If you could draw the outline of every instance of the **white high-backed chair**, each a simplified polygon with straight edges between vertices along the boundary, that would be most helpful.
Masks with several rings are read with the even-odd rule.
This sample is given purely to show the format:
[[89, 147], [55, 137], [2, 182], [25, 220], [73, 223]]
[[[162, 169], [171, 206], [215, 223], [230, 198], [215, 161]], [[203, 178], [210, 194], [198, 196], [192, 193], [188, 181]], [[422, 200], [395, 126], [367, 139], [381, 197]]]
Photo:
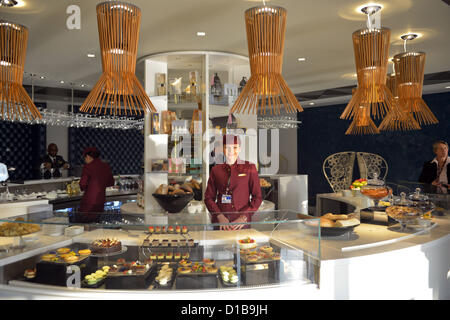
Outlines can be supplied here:
[[373, 178], [373, 174], [376, 173], [378, 174], [378, 178], [385, 181], [388, 171], [388, 165], [385, 159], [377, 154], [362, 152], [356, 152], [360, 174], [360, 178], [369, 179]]
[[348, 189], [352, 182], [353, 172], [355, 157], [356, 152], [341, 152], [330, 155], [326, 158], [323, 163], [323, 171], [325, 176], [327, 180], [334, 192], [337, 192], [343, 190]]

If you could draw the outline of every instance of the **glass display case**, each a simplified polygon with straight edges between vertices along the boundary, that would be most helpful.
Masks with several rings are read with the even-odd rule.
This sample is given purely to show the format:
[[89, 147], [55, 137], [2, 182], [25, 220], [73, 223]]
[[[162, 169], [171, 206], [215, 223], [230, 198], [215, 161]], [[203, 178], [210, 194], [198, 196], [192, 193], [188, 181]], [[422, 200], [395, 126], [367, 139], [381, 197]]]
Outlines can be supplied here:
[[[216, 220], [205, 213], [182, 213], [158, 215], [109, 213], [89, 214], [91, 223], [81, 223], [80, 213], [65, 211], [52, 211], [36, 213], [0, 220], [0, 283], [12, 286], [52, 286], [56, 289], [67, 287], [110, 290], [224, 290], [230, 288], [258, 288], [269, 286], [319, 284], [320, 236], [318, 220], [286, 209], [253, 213], [252, 222], [219, 224], [209, 222]], [[64, 229], [63, 236], [52, 236], [52, 229]]]

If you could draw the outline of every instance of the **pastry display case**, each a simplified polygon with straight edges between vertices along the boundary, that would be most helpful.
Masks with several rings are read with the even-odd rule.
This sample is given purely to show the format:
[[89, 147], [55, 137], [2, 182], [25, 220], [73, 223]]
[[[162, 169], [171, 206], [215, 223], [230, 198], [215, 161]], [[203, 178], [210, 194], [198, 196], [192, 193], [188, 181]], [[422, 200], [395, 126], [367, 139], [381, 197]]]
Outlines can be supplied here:
[[[320, 238], [318, 230], [311, 230], [311, 222], [318, 220], [286, 209], [266, 212], [254, 212], [252, 222], [219, 224], [212, 223], [207, 214], [174, 213], [161, 216], [153, 215], [110, 213], [96, 214], [95, 222], [85, 223], [74, 212], [50, 211], [30, 214], [0, 220], [0, 228], [25, 232], [11, 236], [5, 232], [0, 243], [0, 280], [2, 285], [36, 288], [51, 286], [55, 290], [80, 290], [89, 289], [93, 292], [108, 290], [138, 290], [149, 292], [175, 290], [219, 290], [270, 287], [294, 284], [305, 285], [319, 285]], [[64, 236], [52, 236], [41, 232], [50, 225], [64, 228]], [[29, 237], [22, 247], [13, 246], [16, 237], [22, 238]]]

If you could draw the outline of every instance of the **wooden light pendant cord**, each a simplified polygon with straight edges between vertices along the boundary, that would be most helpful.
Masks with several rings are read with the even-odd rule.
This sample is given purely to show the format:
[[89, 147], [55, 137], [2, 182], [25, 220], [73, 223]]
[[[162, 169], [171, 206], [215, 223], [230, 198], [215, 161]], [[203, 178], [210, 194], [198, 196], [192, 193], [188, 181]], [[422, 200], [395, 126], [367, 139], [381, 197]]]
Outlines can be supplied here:
[[142, 86], [136, 77], [135, 72], [141, 14], [140, 9], [133, 5], [121, 2], [110, 1], [98, 4], [96, 9], [100, 44], [101, 49], [103, 73], [81, 107], [80, 111], [99, 113], [115, 115], [139, 115], [148, 111], [155, 112], [156, 110]]
[[281, 114], [282, 105], [288, 113], [303, 111], [297, 99], [290, 89], [281, 74], [282, 70], [286, 24], [286, 10], [279, 7], [265, 6], [248, 9], [245, 13], [245, 17], [251, 76], [241, 93], [232, 107], [230, 113], [253, 113], [266, 114], [268, 111], [271, 114]]
[[8, 120], [32, 120], [36, 118], [41, 118], [40, 113], [22, 85], [28, 37], [28, 29], [23, 26], [5, 21], [0, 19], [0, 98], [1, 102], [0, 111], [0, 118]]

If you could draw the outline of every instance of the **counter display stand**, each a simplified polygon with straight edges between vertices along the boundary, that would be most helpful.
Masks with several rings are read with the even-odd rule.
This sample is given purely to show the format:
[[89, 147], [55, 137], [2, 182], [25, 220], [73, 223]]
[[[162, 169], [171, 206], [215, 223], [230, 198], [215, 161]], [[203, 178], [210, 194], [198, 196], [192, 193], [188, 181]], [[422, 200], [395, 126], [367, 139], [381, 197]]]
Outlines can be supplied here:
[[[316, 218], [288, 210], [254, 213], [254, 220], [246, 225], [247, 229], [227, 231], [218, 229], [218, 225], [210, 223], [205, 214], [167, 214], [165, 224], [148, 224], [142, 214], [121, 214], [114, 224], [100, 221], [89, 224], [75, 224], [84, 228], [84, 232], [75, 236], [50, 236], [37, 232], [37, 239], [21, 249], [12, 249], [0, 252], [0, 297], [43, 298], [122, 298], [125, 292], [128, 299], [171, 299], [175, 298], [186, 299], [249, 299], [294, 299], [450, 299], [448, 272], [450, 265], [450, 219], [446, 216], [433, 216], [431, 222], [420, 229], [401, 232], [388, 226], [362, 223], [341, 235], [322, 234]], [[34, 269], [45, 254], [55, 254], [57, 259], [61, 258], [57, 250], [63, 247], [77, 255], [98, 239], [116, 239], [127, 248], [126, 252], [101, 257], [89, 256], [89, 263], [76, 266], [64, 265], [66, 272], [59, 271], [58, 285], [47, 283], [52, 278], [44, 275], [44, 281], [24, 278], [25, 269]], [[51, 211], [22, 216], [28, 223], [39, 224], [42, 230], [51, 217], [71, 214]], [[100, 274], [97, 282], [88, 284], [85, 277], [96, 273]], [[0, 220], [0, 225], [6, 222], [14, 222], [17, 217]], [[60, 223], [60, 225], [73, 228], [74, 223]], [[227, 224], [226, 227], [234, 227], [240, 224]], [[105, 268], [114, 272], [104, 273]]]

